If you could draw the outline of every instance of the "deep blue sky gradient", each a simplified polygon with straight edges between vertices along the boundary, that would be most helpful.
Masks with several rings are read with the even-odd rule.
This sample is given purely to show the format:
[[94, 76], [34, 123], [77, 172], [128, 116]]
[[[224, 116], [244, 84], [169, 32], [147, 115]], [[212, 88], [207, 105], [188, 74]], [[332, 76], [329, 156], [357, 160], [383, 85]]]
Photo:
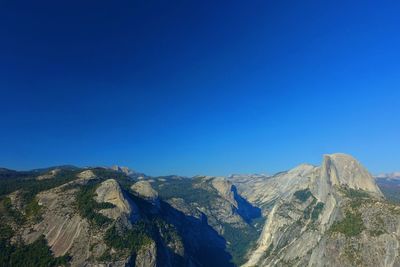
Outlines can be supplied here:
[[193, 175], [198, 174], [221, 175], [236, 173], [274, 172], [287, 169], [303, 162], [319, 164], [323, 153], [344, 152], [354, 155], [373, 172], [400, 170], [400, 5], [397, 1], [130, 1], [0, 1], [0, 166], [18, 169], [27, 169], [61, 164], [88, 165], [125, 165], [152, 175], [172, 174]]

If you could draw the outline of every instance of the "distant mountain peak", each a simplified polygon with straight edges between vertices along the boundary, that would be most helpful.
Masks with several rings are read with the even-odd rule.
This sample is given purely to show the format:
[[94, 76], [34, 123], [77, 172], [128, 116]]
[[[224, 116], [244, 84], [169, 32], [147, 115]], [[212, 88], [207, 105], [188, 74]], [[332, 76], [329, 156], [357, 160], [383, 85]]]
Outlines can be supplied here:
[[57, 166], [52, 166], [44, 168], [33, 169], [31, 170], [32, 172], [45, 173], [49, 172], [53, 170], [59, 169], [60, 170], [77, 170], [80, 168], [73, 165], [55, 165]]
[[295, 173], [300, 175], [305, 174], [311, 171], [317, 167], [311, 164], [303, 163], [292, 169], [287, 172], [290, 173]]
[[129, 168], [124, 166], [114, 165], [109, 168], [115, 171], [123, 173], [129, 176], [136, 173], [137, 172]]
[[393, 179], [400, 179], [400, 172], [393, 172], [391, 173], [382, 173], [375, 176], [375, 178]]

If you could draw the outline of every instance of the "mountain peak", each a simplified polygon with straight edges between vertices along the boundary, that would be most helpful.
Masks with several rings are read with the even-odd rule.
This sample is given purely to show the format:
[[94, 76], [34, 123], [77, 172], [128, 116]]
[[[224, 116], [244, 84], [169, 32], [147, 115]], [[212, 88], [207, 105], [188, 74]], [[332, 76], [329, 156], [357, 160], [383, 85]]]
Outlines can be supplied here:
[[135, 171], [129, 168], [124, 166], [115, 165], [109, 168], [112, 169], [112, 170], [126, 174], [128, 176], [129, 176], [135, 173]]
[[315, 166], [310, 164], [304, 163], [303, 163], [288, 171], [288, 173], [295, 173], [299, 175], [303, 175], [310, 172], [311, 171], [315, 168]]
[[322, 176], [325, 176], [332, 185], [346, 186], [350, 188], [358, 190], [362, 190], [382, 196], [382, 194], [380, 190], [376, 184], [371, 174], [362, 166], [360, 162], [353, 157], [347, 154], [339, 153], [329, 154], [324, 155], [323, 162], [321, 168], [321, 172]]

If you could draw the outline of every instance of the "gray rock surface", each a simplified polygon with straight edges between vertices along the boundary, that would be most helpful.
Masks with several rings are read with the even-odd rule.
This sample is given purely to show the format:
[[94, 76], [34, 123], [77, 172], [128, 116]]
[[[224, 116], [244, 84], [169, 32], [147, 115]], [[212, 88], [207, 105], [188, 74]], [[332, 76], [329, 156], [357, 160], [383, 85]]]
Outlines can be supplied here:
[[[249, 259], [244, 266], [344, 266], [377, 266], [371, 255], [379, 255], [382, 259], [386, 257], [387, 263], [380, 266], [397, 266], [393, 263], [398, 261], [398, 250], [388, 249], [380, 243], [372, 243], [367, 240], [374, 240], [372, 226], [368, 224], [377, 216], [369, 214], [373, 211], [382, 212], [374, 205], [384, 205], [383, 195], [375, 183], [373, 178], [361, 164], [350, 156], [342, 154], [334, 154], [332, 155], [325, 155], [321, 167], [302, 165], [288, 172], [283, 173], [257, 181], [257, 183], [264, 183], [264, 194], [256, 190], [257, 197], [252, 200], [257, 203], [270, 204], [271, 208], [257, 247], [249, 253]], [[354, 238], [350, 240], [342, 234], [332, 233], [330, 229], [334, 224], [343, 221], [349, 212], [362, 216], [365, 227], [361, 234], [361, 238]], [[356, 252], [353, 254], [360, 258], [356, 261], [347, 260], [342, 256], [346, 251], [346, 246], [353, 246], [358, 248], [364, 246], [363, 256]], [[397, 228], [390, 236], [381, 237], [394, 246], [398, 246], [399, 237]], [[242, 185], [242, 188], [249, 196], [256, 187]], [[383, 210], [387, 212], [394, 207], [387, 204]], [[364, 192], [361, 198], [351, 190]], [[400, 220], [399, 216], [392, 216], [393, 221]], [[389, 227], [390, 224], [382, 223], [381, 228]], [[356, 241], [356, 245], [348, 244]], [[360, 204], [360, 208], [353, 207]], [[353, 251], [349, 247], [347, 251]], [[322, 208], [317, 206], [322, 204]], [[382, 251], [386, 251], [384, 255]]]
[[120, 217], [125, 216], [132, 219], [134, 221], [138, 219], [139, 215], [138, 209], [135, 204], [126, 197], [122, 191], [118, 183], [115, 179], [108, 179], [100, 184], [100, 186], [96, 190], [97, 197], [96, 195], [95, 200], [98, 202], [107, 202], [116, 206], [114, 208], [104, 209], [100, 210], [100, 213], [114, 220]]
[[[321, 167], [304, 164], [290, 170], [272, 175], [234, 175], [227, 177], [198, 176], [190, 179], [177, 176], [155, 177], [120, 175], [129, 171], [118, 166], [115, 173], [109, 170], [86, 169], [76, 174], [64, 184], [38, 192], [31, 201], [36, 201], [40, 207], [40, 219], [27, 218], [18, 226], [8, 214], [4, 216], [16, 232], [12, 242], [20, 241], [30, 244], [43, 234], [55, 256], [71, 255], [71, 266], [125, 266], [131, 264], [138, 266], [211, 266], [231, 266], [228, 251], [245, 255], [239, 259], [243, 266], [296, 266], [400, 266], [400, 206], [385, 200], [373, 177], [357, 160], [346, 154], [324, 155]], [[89, 202], [97, 214], [103, 214], [107, 223], [94, 226], [92, 217], [77, 208], [76, 196], [78, 192], [87, 194], [99, 203], [112, 203], [112, 207]], [[24, 216], [28, 214], [23, 196], [25, 188], [7, 195], [13, 208]], [[143, 241], [139, 246], [116, 248], [107, 241], [111, 232], [112, 239], [123, 240], [127, 236]], [[4, 207], [0, 207], [0, 212], [4, 212]], [[44, 181], [35, 181], [41, 185]], [[251, 239], [243, 240], [252, 235]]]
[[130, 168], [122, 166], [115, 165], [109, 168], [112, 169], [112, 170], [126, 174], [128, 176], [130, 176], [136, 173], [135, 171], [130, 169]]
[[60, 169], [54, 169], [46, 173], [36, 177], [36, 180], [45, 180], [54, 178], [60, 171]]
[[160, 207], [160, 202], [157, 191], [153, 189], [150, 182], [146, 180], [140, 180], [131, 186], [131, 190], [135, 193], [134, 194], [146, 200], [159, 210]]
[[137, 254], [135, 261], [135, 267], [156, 267], [157, 265], [157, 257], [156, 244], [153, 242], [149, 243], [151, 244], [145, 246], [141, 248]]
[[74, 208], [75, 195], [76, 189], [65, 190], [63, 186], [42, 192], [37, 195], [38, 202], [41, 207], [42, 213], [42, 220], [36, 224], [25, 226], [22, 232], [22, 236], [26, 243], [30, 243], [34, 241], [42, 234], [46, 237], [49, 245], [55, 256], [61, 256], [67, 253], [73, 256], [71, 266], [82, 266], [91, 255], [88, 244], [95, 242], [101, 242], [99, 236], [90, 227], [88, 222], [77, 214]]

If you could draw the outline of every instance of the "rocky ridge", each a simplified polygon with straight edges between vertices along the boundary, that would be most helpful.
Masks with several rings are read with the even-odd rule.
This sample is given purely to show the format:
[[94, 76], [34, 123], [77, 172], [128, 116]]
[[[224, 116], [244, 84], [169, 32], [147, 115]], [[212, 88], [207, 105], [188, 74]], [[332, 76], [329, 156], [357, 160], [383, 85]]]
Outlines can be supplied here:
[[[122, 168], [60, 168], [21, 173], [1, 168], [0, 190], [0, 216], [3, 223], [0, 229], [9, 227], [12, 234], [9, 240], [3, 239], [3, 231], [0, 236], [0, 260], [4, 251], [11, 251], [20, 247], [25, 251], [43, 237], [54, 259], [48, 258], [47, 266], [57, 266], [67, 262], [72, 266], [285, 266], [400, 266], [400, 207], [385, 200], [383, 195], [375, 180], [363, 166], [351, 156], [343, 154], [324, 155], [321, 166], [303, 164], [290, 170], [272, 175], [234, 175], [227, 177], [198, 176], [190, 178], [176, 176], [150, 177]], [[37, 178], [44, 175], [51, 175], [48, 179]]]
[[[374, 210], [375, 204], [384, 202], [382, 193], [374, 181], [373, 177], [353, 157], [343, 154], [335, 154], [331, 155], [325, 155], [321, 167], [307, 167], [301, 166], [289, 172], [277, 175], [284, 181], [294, 181], [289, 183], [283, 183], [286, 187], [285, 192], [276, 199], [271, 201], [271, 209], [256, 249], [249, 253], [249, 259], [244, 266], [286, 266], [287, 264], [295, 266], [337, 266], [339, 258], [342, 266], [352, 266], [360, 264], [364, 266], [373, 266], [369, 255], [378, 253], [383, 259], [382, 251], [385, 247], [368, 245], [362, 241], [373, 240], [371, 234], [374, 230], [369, 228], [367, 223], [375, 218], [367, 213], [368, 210]], [[353, 236], [364, 235], [364, 239], [358, 240], [357, 246], [368, 247], [369, 253], [365, 253], [364, 257], [357, 255], [359, 262], [355, 262], [343, 256], [343, 247], [336, 245], [339, 239], [348, 246], [356, 241]], [[397, 244], [399, 237], [397, 233], [391, 236], [385, 236], [388, 242]], [[273, 199], [268, 194], [274, 194], [277, 189], [271, 188], [272, 193], [267, 193], [263, 200]], [[390, 256], [397, 259], [390, 264], [384, 266], [393, 266], [393, 262], [399, 261], [397, 252]], [[273, 180], [277, 177], [270, 177], [268, 185], [274, 187]], [[321, 244], [335, 244], [335, 250], [329, 250], [331, 246]], [[297, 173], [298, 177], [289, 177], [290, 173]], [[391, 226], [384, 223], [379, 227], [383, 228]], [[395, 221], [400, 219], [392, 216]], [[350, 253], [357, 254], [352, 249]], [[283, 185], [278, 186], [279, 191]]]

